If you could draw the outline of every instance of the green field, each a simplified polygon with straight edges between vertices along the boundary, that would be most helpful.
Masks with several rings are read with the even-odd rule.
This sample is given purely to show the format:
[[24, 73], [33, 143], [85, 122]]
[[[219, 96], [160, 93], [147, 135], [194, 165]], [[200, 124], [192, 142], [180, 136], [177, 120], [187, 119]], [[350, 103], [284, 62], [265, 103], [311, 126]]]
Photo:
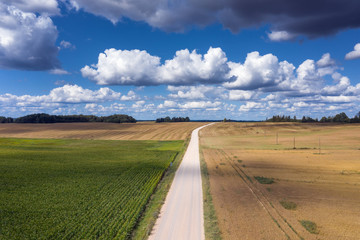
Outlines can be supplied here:
[[76, 140], [4, 139], [0, 139], [0, 239], [125, 239], [129, 237], [148, 200], [165, 170], [183, 147], [184, 141], [110, 141]]

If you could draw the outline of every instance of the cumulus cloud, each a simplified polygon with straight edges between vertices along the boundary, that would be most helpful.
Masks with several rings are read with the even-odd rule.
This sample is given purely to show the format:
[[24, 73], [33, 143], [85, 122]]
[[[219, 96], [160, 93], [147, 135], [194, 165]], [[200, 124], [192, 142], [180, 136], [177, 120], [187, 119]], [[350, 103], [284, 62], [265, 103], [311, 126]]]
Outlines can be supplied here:
[[152, 1], [142, 0], [110, 0], [106, 1], [78, 0], [66, 0], [70, 5], [79, 10], [80, 9], [106, 18], [115, 23], [119, 21], [123, 18], [129, 18], [136, 21], [142, 21], [147, 23], [151, 26], [162, 29], [166, 31], [183, 31], [188, 28], [195, 25], [200, 26], [205, 26], [218, 22], [222, 24], [224, 28], [229, 29], [233, 32], [237, 32], [245, 28], [261, 26], [267, 24], [271, 25], [273, 39], [283, 40], [290, 39], [290, 36], [305, 35], [311, 38], [333, 34], [351, 28], [358, 28], [360, 25], [360, 20], [358, 16], [360, 5], [359, 1], [354, 0], [338, 1], [319, 0], [315, 2], [310, 0], [298, 1], [279, 0], [275, 1], [261, 0], [256, 1], [250, 0], [235, 1], [237, 0], [221, 1], [210, 0], [204, 1], [170, 1], [156, 0]]
[[351, 60], [360, 58], [360, 43], [358, 43], [354, 46], [354, 50], [346, 54], [345, 57], [346, 60]]
[[[58, 48], [54, 45], [58, 35], [58, 32], [51, 19], [44, 15], [38, 16], [30, 12], [25, 12], [14, 6], [8, 6], [0, 2], [0, 67], [2, 68], [28, 70], [42, 70], [59, 69], [60, 65], [57, 58]], [[20, 6], [22, 2], [25, 4], [25, 1], [14, 1]], [[31, 1], [31, 3], [39, 2], [39, 4], [43, 1]]]
[[82, 75], [93, 80], [98, 84], [103, 85], [113, 85], [117, 84], [128, 85], [145, 85], [155, 83], [156, 79], [155, 78], [157, 74], [157, 68], [160, 64], [160, 57], [152, 56], [145, 51], [135, 50], [118, 50], [111, 48], [113, 49], [106, 49], [104, 53], [100, 53], [98, 59], [97, 65], [87, 66], [81, 69]]
[[124, 101], [131, 101], [138, 100], [139, 98], [134, 91], [130, 90], [127, 95], [125, 95], [121, 96], [121, 100]]
[[108, 88], [102, 88], [94, 91], [89, 89], [85, 89], [77, 85], [64, 85], [64, 86], [52, 89], [48, 95], [41, 95], [37, 96], [25, 95], [19, 96], [10, 94], [6, 94], [0, 95], [0, 105], [23, 106], [34, 106], [38, 105], [51, 104], [48, 106], [58, 106], [58, 104], [67, 103], [73, 104], [76, 103], [93, 103], [109, 101], [119, 100], [121, 93], [112, 90]]
[[188, 49], [177, 51], [173, 59], [166, 60], [164, 64], [160, 64], [160, 58], [156, 56], [151, 55], [145, 51], [136, 50], [124, 50], [108, 49], [103, 53], [99, 53], [98, 63], [91, 66], [86, 65], [81, 71], [82, 75], [93, 80], [98, 84], [103, 85], [157, 85], [161, 84], [184, 85], [192, 85], [198, 83], [218, 83], [224, 80], [229, 69], [225, 53], [219, 48], [214, 48], [210, 47], [207, 53], [203, 55], [199, 54], [194, 49], [191, 53]]
[[[285, 60], [280, 62], [274, 54], [261, 55], [257, 51], [248, 53], [244, 63], [228, 61], [224, 52], [219, 48], [210, 47], [206, 54], [202, 55], [195, 51], [183, 50], [177, 51], [174, 57], [161, 63], [160, 58], [149, 54], [145, 51], [135, 50], [123, 50], [109, 49], [99, 55], [98, 63], [81, 69], [82, 75], [91, 79], [101, 85], [133, 85], [137, 86], [156, 85], [169, 85], [168, 89], [171, 93], [167, 96], [173, 99], [204, 100], [221, 100], [225, 99], [234, 100], [250, 100], [262, 93], [273, 92], [283, 92], [283, 96], [294, 97], [319, 94], [330, 95], [336, 95], [343, 91], [354, 93], [359, 91], [351, 85], [349, 79], [338, 72], [340, 68], [328, 52], [324, 54], [319, 60], [307, 59], [297, 67]], [[325, 76], [332, 76], [334, 80], [334, 85], [326, 85]], [[124, 101], [127, 96], [123, 96]]]
[[229, 81], [224, 84], [225, 87], [235, 89], [250, 90], [260, 88], [275, 86], [279, 84], [284, 81], [289, 80], [292, 76], [295, 67], [291, 64], [286, 61], [279, 62], [277, 57], [271, 54], [267, 54], [263, 56], [260, 56], [259, 52], [255, 51], [248, 54], [244, 63], [244, 64], [239, 63], [229, 62], [229, 66], [231, 70], [228, 75], [235, 77], [235, 81]]
[[335, 72], [332, 76], [333, 79], [336, 84], [337, 85], [329, 85], [324, 87], [322, 91], [323, 94], [330, 95], [339, 95], [345, 92], [350, 86], [350, 80], [348, 77], [344, 76], [337, 72]]

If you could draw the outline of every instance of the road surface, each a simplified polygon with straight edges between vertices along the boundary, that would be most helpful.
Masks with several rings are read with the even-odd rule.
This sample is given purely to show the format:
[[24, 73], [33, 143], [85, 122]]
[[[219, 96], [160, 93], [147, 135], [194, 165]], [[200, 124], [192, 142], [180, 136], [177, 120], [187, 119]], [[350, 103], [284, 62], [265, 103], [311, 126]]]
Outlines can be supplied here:
[[193, 130], [189, 144], [183, 159], [175, 175], [174, 179], [167, 196], [164, 204], [150, 236], [148, 240], [205, 240], [203, 213], [203, 200], [199, 152], [199, 145], [198, 130], [209, 125], [206, 125]]

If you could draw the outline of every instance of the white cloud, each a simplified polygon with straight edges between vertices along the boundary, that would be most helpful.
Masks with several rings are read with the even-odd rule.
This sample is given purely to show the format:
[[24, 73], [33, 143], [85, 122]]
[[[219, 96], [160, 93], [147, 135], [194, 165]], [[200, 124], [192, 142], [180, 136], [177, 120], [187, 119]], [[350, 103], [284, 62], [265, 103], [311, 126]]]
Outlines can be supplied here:
[[53, 89], [50, 93], [49, 96], [52, 102], [63, 102], [70, 103], [91, 102], [99, 102], [117, 100], [120, 98], [121, 93], [112, 90], [108, 88], [101, 88], [98, 90], [92, 91], [94, 90], [85, 89], [77, 85], [65, 85], [65, 86]]
[[254, 91], [235, 90], [234, 90], [230, 90], [229, 93], [229, 100], [249, 100], [255, 97], [256, 96], [256, 92]]
[[345, 92], [345, 94], [356, 95], [360, 95], [360, 83], [355, 86], [349, 86]]
[[221, 87], [201, 85], [197, 86], [179, 86], [181, 87], [168, 86], [168, 90], [174, 92], [176, 92], [168, 95], [171, 98], [192, 100], [199, 99], [205, 100], [206, 99], [222, 99], [226, 98], [226, 91], [227, 90], [222, 87]]
[[229, 66], [231, 70], [229, 74], [231, 77], [235, 77], [235, 81], [229, 82], [224, 83], [224, 86], [228, 88], [247, 90], [268, 87], [272, 87], [276, 86], [282, 82], [288, 80], [292, 77], [295, 67], [291, 64], [286, 61], [279, 62], [277, 57], [271, 54], [267, 54], [261, 57], [259, 53], [255, 51], [248, 54], [244, 63], [244, 64], [239, 63], [229, 62]]
[[190, 53], [188, 49], [177, 51], [173, 59], [166, 60], [164, 64], [160, 65], [160, 58], [156, 56], [152, 56], [145, 51], [135, 50], [124, 50], [108, 49], [103, 53], [99, 54], [97, 65], [87, 66], [81, 69], [82, 75], [93, 80], [98, 84], [103, 85], [157, 85], [162, 84], [185, 85], [192, 85], [198, 83], [213, 83], [223, 81], [229, 69], [227, 65], [227, 59], [224, 52], [219, 48], [210, 48], [205, 55], [197, 54], [195, 50]]
[[164, 103], [158, 105], [158, 108], [161, 109], [205, 109], [211, 109], [218, 108], [222, 103], [218, 101], [214, 102], [208, 101], [192, 101], [180, 103], [178, 103], [174, 101], [169, 100], [165, 100]]
[[332, 59], [329, 53], [327, 53], [323, 55], [321, 59], [316, 62], [316, 64], [318, 67], [318, 72], [320, 76], [330, 75], [333, 74], [338, 67], [337, 66], [335, 60]]
[[203, 55], [199, 54], [194, 50], [190, 53], [188, 49], [177, 51], [173, 59], [169, 60], [166, 60], [164, 65], [159, 68], [159, 77], [163, 83], [172, 84], [179, 84], [184, 85], [198, 83], [217, 83], [222, 81], [226, 79], [226, 75], [229, 69], [227, 62], [226, 54], [219, 48], [214, 48], [210, 47], [206, 54]]
[[277, 42], [282, 41], [286, 41], [294, 39], [297, 36], [286, 31], [273, 31], [267, 34], [269, 39], [272, 41], [276, 41]]
[[92, 114], [112, 114], [117, 113], [125, 109], [125, 105], [124, 104], [114, 103], [109, 106], [104, 106], [100, 104], [90, 103], [85, 105], [84, 109], [88, 111]]
[[165, 100], [164, 103], [158, 105], [158, 108], [177, 108], [178, 106], [178, 104], [174, 101], [169, 100]]
[[139, 98], [134, 91], [130, 90], [127, 95], [123, 95], [121, 98], [122, 101], [133, 101], [138, 99]]
[[64, 86], [52, 89], [48, 95], [44, 95], [36, 96], [26, 95], [18, 96], [10, 94], [6, 94], [0, 95], [0, 105], [25, 106], [42, 105], [47, 104], [72, 103], [92, 103], [110, 101], [119, 100], [121, 94], [112, 90], [108, 88], [101, 88], [98, 90], [92, 91], [94, 90], [85, 89], [77, 85], [64, 85]]
[[360, 43], [358, 43], [354, 46], [354, 50], [346, 54], [345, 57], [346, 60], [351, 60], [360, 58]]
[[[335, 60], [331, 58], [330, 53], [325, 53], [318, 61], [307, 59], [297, 67], [286, 61], [279, 61], [277, 57], [272, 54], [261, 55], [257, 52], [250, 52], [243, 63], [227, 61], [225, 53], [219, 48], [210, 48], [207, 53], [203, 55], [199, 54], [195, 51], [181, 50], [176, 52], [174, 58], [167, 60], [162, 64], [159, 57], [152, 56], [145, 51], [135, 50], [120, 50], [110, 49], [99, 55], [99, 60], [96, 65], [86, 66], [81, 70], [83, 75], [101, 84], [146, 85], [170, 84], [167, 89], [171, 92], [168, 97], [172, 99], [205, 100], [255, 100], [263, 93], [271, 92], [275, 94], [267, 97], [281, 98], [321, 95], [335, 95], [344, 94], [353, 95], [360, 91], [357, 87], [351, 86], [349, 78], [338, 73], [339, 68]], [[330, 75], [334, 78], [335, 85], [326, 85], [325, 76]], [[265, 98], [260, 101], [274, 100]], [[123, 100], [127, 99], [127, 96], [123, 96]], [[164, 96], [156, 98], [161, 100]]]
[[330, 103], [347, 103], [354, 102], [359, 100], [357, 96], [343, 96], [339, 95], [341, 96], [323, 96], [321, 97], [322, 101]]
[[75, 45], [74, 45], [71, 43], [67, 41], [62, 40], [60, 43], [60, 47], [63, 49], [74, 49], [76, 48]]
[[332, 66], [336, 65], [336, 63], [331, 57], [329, 53], [324, 53], [326, 54], [323, 54], [322, 58], [316, 62], [319, 67], [325, 67]]
[[282, 108], [286, 108], [290, 105], [286, 103], [285, 104], [281, 103], [276, 103], [272, 101], [269, 101], [268, 103], [268, 107], [271, 108], [278, 109]]
[[25, 12], [31, 12], [40, 13], [46, 15], [56, 15], [60, 14], [60, 10], [58, 7], [58, 2], [55, 0], [11, 0], [11, 5], [12, 5]]
[[339, 95], [345, 92], [350, 86], [350, 81], [348, 77], [344, 76], [337, 72], [336, 71], [333, 75], [332, 73], [332, 77], [337, 84], [335, 85], [328, 85], [323, 88], [322, 93], [324, 94], [335, 95]]
[[249, 101], [248, 103], [247, 101], [245, 105], [241, 105], [239, 109], [240, 112], [247, 112], [253, 110], [260, 109], [265, 107], [265, 104], [254, 102]]
[[[47, 70], [60, 68], [59, 62], [57, 59], [58, 49], [55, 45], [58, 33], [56, 28], [50, 18], [42, 15], [38, 16], [33, 13], [22, 11], [14, 6], [8, 6], [0, 2], [0, 67], [4, 68], [28, 70]], [[22, 1], [15, 1], [18, 3], [25, 3]]]
[[142, 100], [135, 102], [132, 106], [132, 108], [143, 108], [143, 106], [144, 106], [146, 102], [143, 100]]
[[192, 102], [187, 102], [183, 104], [179, 104], [179, 107], [185, 109], [199, 109], [214, 108], [219, 107], [221, 104], [221, 102], [202, 101], [201, 101], [190, 101]]
[[98, 59], [98, 63], [92, 67], [86, 66], [81, 69], [82, 75], [93, 80], [98, 84], [103, 85], [114, 85], [118, 84], [125, 85], [137, 85], [158, 84], [156, 81], [157, 69], [160, 64], [160, 58], [152, 56], [145, 51], [135, 50], [118, 50], [111, 48], [113, 49], [106, 49], [104, 53], [100, 53]]
[[63, 69], [61, 69], [55, 68], [57, 69], [53, 69], [49, 71], [51, 74], [60, 75], [66, 75], [70, 74], [69, 72]]
[[309, 105], [310, 104], [300, 101], [302, 102], [298, 102], [294, 103], [294, 106], [297, 107], [308, 107]]

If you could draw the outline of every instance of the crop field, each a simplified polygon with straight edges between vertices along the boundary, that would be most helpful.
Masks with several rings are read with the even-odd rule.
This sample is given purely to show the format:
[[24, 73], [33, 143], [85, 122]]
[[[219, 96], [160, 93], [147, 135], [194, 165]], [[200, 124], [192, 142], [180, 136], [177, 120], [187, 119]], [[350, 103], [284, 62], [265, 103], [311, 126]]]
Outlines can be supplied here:
[[71, 139], [85, 139], [108, 140], [184, 140], [190, 136], [192, 130], [206, 124], [201, 122], [188, 122], [166, 123], [142, 122], [135, 123], [125, 123], [121, 124], [115, 123], [66, 123], [44, 124], [0, 124], [0, 138], [48, 138], [57, 139], [62, 138]]
[[360, 124], [339, 125], [287, 123], [219, 123], [201, 130], [200, 135], [202, 153], [208, 168], [210, 180], [210, 190], [223, 239], [355, 239], [359, 239], [360, 232]]
[[0, 239], [125, 239], [129, 237], [157, 184], [171, 162], [183, 147], [184, 141], [108, 141], [94, 140], [24, 139], [2, 138], [0, 142]]

